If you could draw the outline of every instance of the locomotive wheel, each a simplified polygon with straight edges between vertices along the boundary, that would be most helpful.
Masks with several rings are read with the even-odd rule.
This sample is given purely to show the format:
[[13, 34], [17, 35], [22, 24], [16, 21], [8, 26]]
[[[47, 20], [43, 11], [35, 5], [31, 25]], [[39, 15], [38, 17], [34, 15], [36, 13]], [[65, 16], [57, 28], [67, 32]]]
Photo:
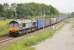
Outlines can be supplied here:
[[10, 31], [9, 36], [14, 37], [18, 37], [19, 35], [19, 33], [17, 32], [11, 32]]

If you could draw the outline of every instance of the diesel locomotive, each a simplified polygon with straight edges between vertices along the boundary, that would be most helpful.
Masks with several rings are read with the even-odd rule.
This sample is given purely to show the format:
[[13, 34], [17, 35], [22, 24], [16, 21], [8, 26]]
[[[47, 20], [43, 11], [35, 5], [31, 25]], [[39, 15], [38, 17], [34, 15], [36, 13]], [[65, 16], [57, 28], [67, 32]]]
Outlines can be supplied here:
[[30, 32], [34, 30], [35, 30], [36, 26], [35, 23], [36, 25], [36, 21], [35, 20], [23, 19], [25, 20], [18, 19], [10, 22], [9, 23], [9, 35], [12, 36], [16, 37], [17, 36], [22, 35], [20, 34]]

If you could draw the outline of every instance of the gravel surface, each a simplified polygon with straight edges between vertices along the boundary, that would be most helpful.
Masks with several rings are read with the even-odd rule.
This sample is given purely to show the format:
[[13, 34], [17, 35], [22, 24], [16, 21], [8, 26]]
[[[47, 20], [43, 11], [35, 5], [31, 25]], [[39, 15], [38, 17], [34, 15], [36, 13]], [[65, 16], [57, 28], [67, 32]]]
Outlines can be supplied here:
[[46, 40], [35, 46], [36, 50], [74, 50], [74, 31], [71, 30], [70, 25], [71, 24], [65, 24], [63, 28], [55, 33], [55, 34], [51, 39], [49, 38]]

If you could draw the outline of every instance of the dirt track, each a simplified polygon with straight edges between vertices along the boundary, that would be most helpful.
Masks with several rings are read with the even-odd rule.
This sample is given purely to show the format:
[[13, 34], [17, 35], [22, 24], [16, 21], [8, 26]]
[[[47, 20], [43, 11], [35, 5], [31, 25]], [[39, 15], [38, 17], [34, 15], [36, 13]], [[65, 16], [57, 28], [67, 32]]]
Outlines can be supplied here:
[[63, 28], [55, 33], [55, 34], [51, 39], [49, 38], [45, 41], [35, 46], [36, 50], [74, 50], [74, 32], [71, 30], [70, 25], [71, 24], [65, 24]]

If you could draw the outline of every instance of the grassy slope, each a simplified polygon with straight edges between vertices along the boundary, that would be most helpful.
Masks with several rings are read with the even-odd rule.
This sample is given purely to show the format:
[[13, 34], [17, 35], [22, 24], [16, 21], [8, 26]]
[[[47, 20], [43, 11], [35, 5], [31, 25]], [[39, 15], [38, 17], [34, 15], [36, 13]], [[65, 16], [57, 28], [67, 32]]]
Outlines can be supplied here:
[[0, 21], [0, 36], [4, 35], [8, 33], [8, 23], [13, 20], [3, 20], [5, 21]]

